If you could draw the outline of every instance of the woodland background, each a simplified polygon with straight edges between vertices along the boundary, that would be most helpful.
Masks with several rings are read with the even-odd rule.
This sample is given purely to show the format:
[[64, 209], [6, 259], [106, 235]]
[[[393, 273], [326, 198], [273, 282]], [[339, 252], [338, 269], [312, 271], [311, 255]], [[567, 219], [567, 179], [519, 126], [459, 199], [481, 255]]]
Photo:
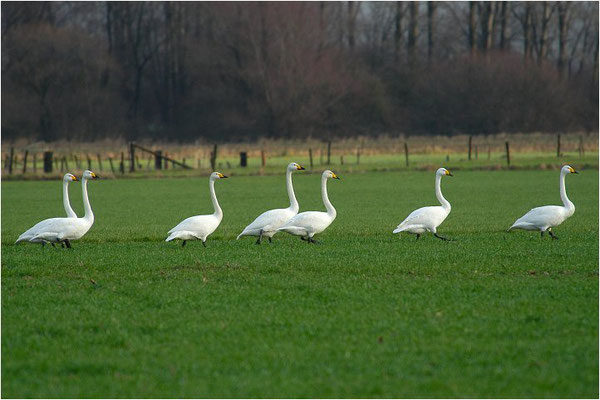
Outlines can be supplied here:
[[2, 2], [2, 140], [89, 141], [111, 138], [190, 142], [198, 139], [232, 141], [266, 138], [291, 139], [392, 135], [422, 135], [487, 134], [521, 132], [598, 132], [598, 2], [490, 2], [277, 2], [261, 3], [143, 2]]

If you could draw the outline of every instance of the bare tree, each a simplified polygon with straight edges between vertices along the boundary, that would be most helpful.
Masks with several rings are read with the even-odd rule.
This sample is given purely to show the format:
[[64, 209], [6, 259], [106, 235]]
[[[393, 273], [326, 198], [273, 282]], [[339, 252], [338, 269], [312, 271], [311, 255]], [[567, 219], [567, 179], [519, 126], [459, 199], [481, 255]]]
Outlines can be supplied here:
[[407, 46], [407, 51], [410, 63], [414, 64], [416, 60], [416, 46], [418, 35], [418, 12], [419, 2], [415, 1], [411, 1], [409, 4], [409, 9], [410, 15]]

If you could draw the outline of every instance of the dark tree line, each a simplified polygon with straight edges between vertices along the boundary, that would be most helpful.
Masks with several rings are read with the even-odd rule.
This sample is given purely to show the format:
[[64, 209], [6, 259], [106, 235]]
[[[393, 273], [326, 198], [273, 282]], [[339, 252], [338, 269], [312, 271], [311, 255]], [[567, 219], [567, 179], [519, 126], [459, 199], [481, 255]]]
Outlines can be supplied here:
[[598, 131], [598, 2], [518, 2], [494, 1], [490, 2], [393, 2], [379, 3], [341, 2], [197, 3], [178, 2], [2, 2], [2, 134], [4, 138], [90, 140], [109, 137], [154, 138], [187, 141], [201, 137], [228, 140], [262, 137], [314, 137], [390, 133], [424, 134], [483, 133], [545, 131]]

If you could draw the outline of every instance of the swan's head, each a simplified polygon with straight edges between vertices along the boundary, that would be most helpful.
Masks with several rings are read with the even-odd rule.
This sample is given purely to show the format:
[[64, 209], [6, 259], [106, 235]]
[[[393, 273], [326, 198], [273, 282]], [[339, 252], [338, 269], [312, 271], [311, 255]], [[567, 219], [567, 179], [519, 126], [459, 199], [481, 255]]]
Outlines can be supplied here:
[[74, 175], [70, 173], [68, 173], [64, 175], [63, 180], [65, 182], [78, 181], [78, 178]]
[[303, 170], [305, 170], [305, 168], [298, 164], [294, 162], [293, 162], [289, 164], [287, 168], [288, 171]]
[[340, 178], [333, 172], [329, 170], [325, 170], [322, 175], [323, 177], [328, 178], [337, 179], [339, 180]]
[[210, 177], [210, 181], [211, 180], [223, 179], [228, 178], [228, 177], [223, 174], [219, 172], [213, 172]]
[[566, 174], [567, 173], [571, 173], [578, 174], [578, 172], [572, 167], [568, 165], [566, 165], [562, 167], [561, 172]]
[[83, 174], [82, 179], [99, 179], [99, 177], [93, 172], [89, 170], [85, 170]]
[[440, 168], [436, 171], [436, 175], [441, 176], [453, 176], [451, 172], [445, 168]]

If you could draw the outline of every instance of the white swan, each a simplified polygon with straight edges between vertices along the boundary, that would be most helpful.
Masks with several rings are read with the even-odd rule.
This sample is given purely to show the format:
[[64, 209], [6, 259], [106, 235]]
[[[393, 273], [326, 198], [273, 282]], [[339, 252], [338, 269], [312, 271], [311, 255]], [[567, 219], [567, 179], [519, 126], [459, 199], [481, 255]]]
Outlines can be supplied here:
[[335, 209], [329, 200], [327, 190], [327, 178], [340, 179], [336, 174], [329, 170], [325, 170], [322, 175], [321, 181], [322, 195], [323, 202], [328, 212], [313, 211], [303, 212], [295, 216], [284, 225], [277, 229], [300, 237], [310, 243], [316, 243], [312, 236], [325, 230], [335, 219], [337, 214]]
[[534, 208], [517, 220], [508, 230], [519, 229], [525, 230], [540, 231], [542, 238], [545, 231], [547, 231], [553, 239], [559, 239], [552, 232], [552, 227], [559, 225], [575, 213], [575, 206], [567, 197], [565, 185], [565, 177], [567, 173], [579, 173], [569, 165], [564, 165], [561, 170], [559, 180], [560, 196], [564, 206], [545, 206]]
[[[77, 218], [76, 214], [73, 210], [70, 204], [69, 199], [69, 194], [68, 190], [69, 182], [78, 181], [77, 176], [68, 173], [63, 176], [63, 205], [66, 213], [69, 218]], [[49, 219], [41, 221], [20, 235], [16, 242], [17, 243], [27, 241], [29, 241], [43, 225], [49, 221]]]
[[436, 172], [435, 190], [436, 196], [442, 206], [432, 206], [419, 208], [411, 213], [392, 233], [407, 232], [417, 234], [417, 241], [421, 234], [427, 232], [431, 232], [434, 236], [443, 240], [449, 240], [437, 234], [437, 227], [444, 221], [451, 211], [451, 205], [443, 196], [441, 190], [441, 180], [443, 176], [453, 176], [446, 168], [439, 168]]
[[65, 244], [67, 248], [71, 248], [70, 241], [79, 239], [86, 234], [93, 224], [94, 220], [94, 216], [89, 202], [87, 186], [88, 180], [93, 179], [98, 179], [98, 176], [92, 171], [87, 170], [83, 173], [82, 180], [82, 188], [85, 213], [83, 218], [54, 218], [46, 220], [46, 223], [41, 226], [33, 237], [28, 241], [35, 243], [45, 243], [43, 242], [57, 243], [61, 242]]
[[213, 172], [210, 176], [209, 183], [211, 199], [215, 210], [213, 214], [209, 215], [202, 215], [190, 217], [182, 221], [168, 232], [169, 235], [165, 241], [168, 242], [176, 239], [183, 240], [182, 247], [185, 246], [187, 240], [193, 240], [197, 239], [201, 240], [203, 245], [206, 247], [206, 238], [217, 229], [223, 217], [223, 213], [217, 200], [214, 187], [214, 180], [228, 178], [220, 172]]
[[290, 207], [283, 209], [277, 209], [269, 210], [261, 214], [238, 235], [237, 239], [243, 236], [259, 236], [255, 244], [260, 244], [263, 236], [268, 238], [271, 243], [271, 238], [277, 233], [277, 229], [283, 225], [298, 213], [299, 205], [296, 199], [292, 182], [292, 172], [298, 170], [306, 169], [293, 161], [287, 166], [286, 173], [286, 185], [290, 203]]

